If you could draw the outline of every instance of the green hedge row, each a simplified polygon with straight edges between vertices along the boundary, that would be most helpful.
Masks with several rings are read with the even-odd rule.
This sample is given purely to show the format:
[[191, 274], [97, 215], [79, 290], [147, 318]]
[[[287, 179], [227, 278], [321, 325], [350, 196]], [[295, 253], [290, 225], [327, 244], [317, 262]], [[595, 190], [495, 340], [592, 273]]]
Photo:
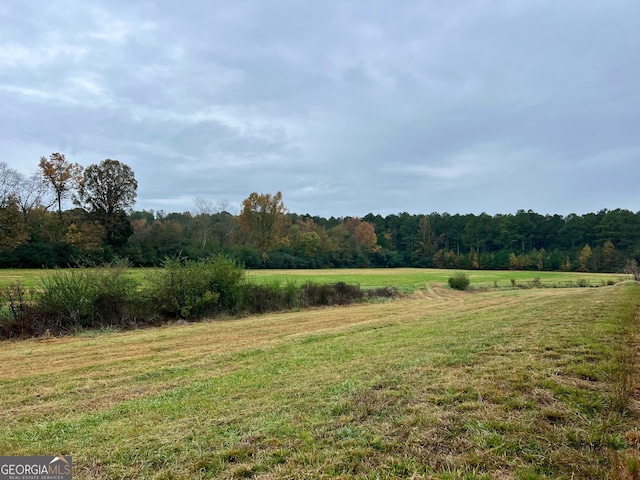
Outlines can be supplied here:
[[179, 258], [167, 258], [160, 269], [149, 274], [142, 285], [126, 274], [128, 265], [124, 261], [98, 268], [59, 270], [42, 278], [38, 288], [28, 291], [18, 283], [2, 288], [0, 292], [0, 338], [65, 334], [79, 329], [107, 327], [132, 328], [148, 325], [156, 325], [171, 319], [195, 320], [210, 317], [248, 313], [259, 313], [317, 306], [350, 304], [371, 297], [393, 297], [397, 292], [392, 288], [364, 291], [358, 286], [340, 282], [333, 284], [316, 284], [309, 282], [299, 285], [292, 281], [258, 284], [247, 279], [244, 268], [235, 260], [222, 254], [198, 261]]

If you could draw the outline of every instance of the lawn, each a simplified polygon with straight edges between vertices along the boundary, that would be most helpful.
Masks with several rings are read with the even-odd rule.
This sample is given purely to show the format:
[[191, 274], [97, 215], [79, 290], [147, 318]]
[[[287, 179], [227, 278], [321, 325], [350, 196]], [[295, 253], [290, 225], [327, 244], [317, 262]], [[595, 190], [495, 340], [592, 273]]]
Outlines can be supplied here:
[[[465, 294], [435, 285], [394, 301], [257, 316], [126, 332], [89, 332], [73, 337], [7, 342], [0, 343], [0, 452], [6, 455], [72, 454], [75, 466], [74, 478], [417, 478], [450, 479], [637, 478], [640, 467], [635, 354], [640, 287], [630, 284], [594, 288], [502, 289]], [[410, 284], [432, 283], [428, 277]]]

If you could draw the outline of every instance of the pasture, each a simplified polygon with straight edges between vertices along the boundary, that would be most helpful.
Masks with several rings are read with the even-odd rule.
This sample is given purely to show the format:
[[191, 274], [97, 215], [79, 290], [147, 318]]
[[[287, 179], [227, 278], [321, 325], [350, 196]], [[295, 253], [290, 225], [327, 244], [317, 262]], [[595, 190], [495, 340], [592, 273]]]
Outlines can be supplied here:
[[[71, 454], [75, 465], [74, 478], [174, 478], [386, 478], [467, 479], [636, 478], [640, 475], [640, 432], [638, 428], [637, 349], [640, 287], [632, 283], [594, 288], [508, 288], [517, 272], [469, 272], [473, 284], [489, 287], [469, 294], [442, 287], [451, 272], [399, 270], [369, 271], [313, 271], [315, 281], [356, 281], [363, 286], [397, 285], [412, 293], [397, 300], [196, 323], [184, 323], [127, 332], [89, 331], [73, 337], [0, 342], [0, 453], [7, 455]], [[299, 272], [248, 272], [262, 282]], [[564, 273], [542, 282], [568, 283]], [[592, 277], [593, 285], [606, 284], [606, 278]]]
[[[319, 283], [334, 283], [340, 281], [360, 285], [365, 288], [370, 287], [378, 287], [393, 286], [405, 291], [425, 290], [431, 286], [446, 285], [448, 279], [458, 270], [409, 268], [399, 268], [395, 269], [328, 269], [306, 270], [247, 270], [248, 276], [262, 282], [267, 281], [282, 281], [290, 279], [302, 282], [309, 280]], [[602, 274], [567, 272], [511, 271], [497, 271], [461, 270], [469, 276], [472, 286], [483, 289], [490, 288], [512, 288], [514, 281], [517, 286], [527, 287], [536, 284], [546, 287], [555, 287], [576, 286], [580, 284], [588, 286], [599, 286], [626, 279], [625, 274]]]
[[[311, 269], [289, 270], [246, 270], [247, 278], [260, 282], [293, 280], [300, 283], [310, 280], [317, 283], [334, 283], [339, 281], [361, 285], [363, 288], [393, 286], [405, 291], [424, 290], [430, 286], [447, 283], [447, 279], [454, 274], [455, 270], [408, 268], [398, 268], [396, 269]], [[599, 286], [626, 279], [626, 274], [605, 273], [601, 274], [570, 272], [524, 271], [490, 271], [470, 270], [464, 272], [470, 277], [472, 286], [483, 288], [511, 288], [514, 280], [519, 286], [529, 286], [538, 279], [542, 287], [553, 287], [577, 286], [580, 282], [589, 286]], [[42, 277], [54, 273], [56, 269], [0, 269], [0, 286], [18, 282], [29, 288], [37, 288]], [[155, 269], [149, 268], [129, 268], [127, 273], [143, 285], [147, 275]]]

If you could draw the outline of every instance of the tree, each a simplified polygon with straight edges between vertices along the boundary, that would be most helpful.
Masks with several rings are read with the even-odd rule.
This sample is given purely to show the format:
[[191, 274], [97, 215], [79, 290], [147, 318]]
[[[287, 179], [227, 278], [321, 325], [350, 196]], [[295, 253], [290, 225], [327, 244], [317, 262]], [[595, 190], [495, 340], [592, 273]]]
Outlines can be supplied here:
[[371, 223], [364, 221], [360, 221], [357, 225], [354, 230], [353, 234], [357, 244], [362, 247], [371, 252], [379, 250], [379, 246], [377, 246], [377, 236], [375, 230], [375, 226]]
[[30, 213], [35, 209], [39, 207], [50, 208], [53, 204], [48, 194], [49, 190], [48, 186], [44, 178], [35, 171], [30, 177], [23, 177], [17, 192], [16, 198], [16, 202], [23, 215], [25, 223], [28, 223]]
[[29, 235], [19, 210], [14, 200], [0, 206], [0, 251], [11, 251], [28, 241]]
[[82, 180], [82, 167], [78, 164], [68, 162], [63, 154], [57, 153], [52, 153], [48, 160], [44, 156], [40, 158], [39, 166], [42, 172], [43, 177], [51, 186], [54, 192], [58, 208], [58, 212], [61, 216], [62, 208], [62, 201], [70, 195], [71, 191], [75, 189], [79, 185]]
[[425, 215], [419, 215], [418, 234], [415, 248], [412, 255], [412, 260], [415, 265], [426, 267], [432, 266], [433, 260], [433, 256], [436, 251], [438, 241], [433, 231], [429, 216]]
[[584, 272], [590, 272], [590, 267], [592, 256], [592, 249], [590, 245], [586, 244], [581, 251], [579, 258], [579, 271]]
[[16, 197], [22, 178], [21, 174], [17, 171], [11, 168], [4, 162], [0, 162], [0, 205], [7, 205]]
[[607, 271], [611, 271], [614, 261], [616, 254], [616, 250], [614, 244], [610, 240], [606, 240], [602, 246], [601, 259], [601, 263], [603, 268]]
[[230, 211], [235, 210], [231, 208], [227, 200], [221, 200], [217, 202], [217, 211], [220, 212], [215, 215], [214, 228], [218, 235], [220, 247], [221, 245], [223, 248], [236, 231], [238, 226], [238, 221], [236, 216]]
[[85, 222], [74, 222], [69, 225], [64, 238], [67, 243], [74, 246], [83, 252], [99, 252], [103, 245], [105, 235], [104, 234], [104, 228], [100, 223], [96, 222], [87, 221]]
[[252, 193], [242, 203], [242, 210], [239, 217], [240, 226], [249, 237], [251, 242], [263, 253], [269, 251], [278, 243], [285, 221], [285, 213], [287, 212], [282, 199], [282, 194], [279, 190], [275, 195]]
[[138, 185], [133, 172], [130, 167], [116, 160], [106, 159], [96, 165], [91, 165], [85, 169], [83, 177], [79, 187], [76, 202], [92, 215], [94, 219], [104, 227], [106, 235], [106, 240], [109, 245], [119, 246], [124, 244], [133, 232], [131, 225], [126, 215], [126, 210], [130, 209], [135, 203]]
[[204, 251], [209, 237], [213, 221], [213, 214], [215, 213], [213, 201], [207, 200], [201, 197], [194, 198], [195, 207], [194, 216], [201, 244], [201, 250]]
[[135, 204], [138, 185], [133, 172], [130, 167], [116, 160], [107, 159], [96, 165], [91, 165], [85, 169], [78, 193], [79, 204], [93, 212], [101, 212], [107, 215], [113, 215], [131, 208]]
[[639, 281], [640, 279], [640, 268], [636, 260], [634, 259], [629, 259], [623, 271], [627, 274], [633, 276], [634, 280]]

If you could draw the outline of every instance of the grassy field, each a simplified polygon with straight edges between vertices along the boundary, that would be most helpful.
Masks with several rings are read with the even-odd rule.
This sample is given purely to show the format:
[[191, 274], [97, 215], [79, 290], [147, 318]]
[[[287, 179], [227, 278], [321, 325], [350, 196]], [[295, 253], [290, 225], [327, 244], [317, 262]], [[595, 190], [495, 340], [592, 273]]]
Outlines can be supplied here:
[[[457, 271], [440, 269], [399, 268], [395, 269], [330, 269], [308, 270], [248, 270], [248, 275], [258, 281], [266, 281], [291, 279], [301, 282], [309, 280], [319, 283], [330, 283], [341, 281], [348, 283], [359, 284], [363, 287], [382, 287], [392, 285], [404, 290], [410, 291], [427, 289], [431, 286], [447, 284], [447, 280]], [[472, 270], [464, 272], [469, 276], [472, 286], [483, 288], [511, 288], [513, 279], [517, 285], [530, 286], [539, 279], [541, 286], [554, 287], [574, 286], [583, 280], [587, 285], [598, 286], [606, 284], [610, 281], [617, 282], [626, 277], [622, 274], [599, 274], [568, 272], [500, 271], [485, 271]]]
[[[624, 284], [599, 288], [511, 289], [465, 293], [434, 286], [422, 289], [418, 286], [441, 281], [409, 275], [404, 285], [415, 290], [412, 296], [389, 302], [312, 310], [126, 332], [85, 332], [82, 336], [0, 343], [0, 453], [7, 455], [72, 454], [75, 465], [74, 478], [253, 478], [606, 479], [640, 478], [640, 437], [636, 383], [637, 310], [640, 305], [640, 286]], [[364, 275], [358, 283], [375, 285], [379, 280]]]
[[[334, 283], [340, 281], [355, 284], [360, 284], [363, 288], [393, 286], [405, 291], [424, 290], [430, 286], [446, 284], [449, 277], [456, 272], [452, 270], [409, 268], [399, 268], [395, 269], [340, 269], [290, 270], [247, 270], [247, 277], [259, 282], [295, 280], [300, 283], [310, 280], [319, 283]], [[474, 270], [465, 272], [470, 276], [472, 286], [483, 288], [510, 288], [513, 281], [522, 286], [529, 286], [538, 279], [543, 287], [562, 287], [582, 282], [592, 286], [599, 286], [626, 278], [625, 274], [602, 274], [567, 272], [507, 271], [482, 271]], [[0, 269], [0, 286], [19, 282], [29, 288], [39, 286], [41, 277], [54, 273], [56, 269]], [[145, 282], [145, 276], [154, 269], [130, 268], [127, 273], [141, 283]]]

